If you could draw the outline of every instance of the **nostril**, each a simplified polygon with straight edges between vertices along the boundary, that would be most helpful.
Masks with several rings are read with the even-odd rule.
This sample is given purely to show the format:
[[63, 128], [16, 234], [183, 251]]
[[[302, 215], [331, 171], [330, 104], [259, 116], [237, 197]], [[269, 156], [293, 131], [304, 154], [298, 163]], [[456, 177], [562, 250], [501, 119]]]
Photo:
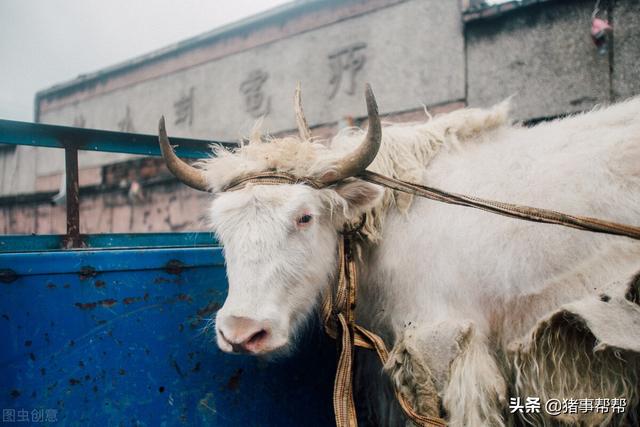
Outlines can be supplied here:
[[264, 320], [255, 320], [248, 317], [236, 316], [229, 316], [218, 322], [217, 329], [219, 343], [222, 350], [237, 353], [260, 353], [265, 351], [269, 345], [271, 340], [271, 329], [268, 321]]
[[246, 342], [248, 344], [253, 345], [251, 344], [256, 344], [263, 340], [263, 339], [267, 337], [268, 333], [266, 330], [263, 329], [253, 334]]

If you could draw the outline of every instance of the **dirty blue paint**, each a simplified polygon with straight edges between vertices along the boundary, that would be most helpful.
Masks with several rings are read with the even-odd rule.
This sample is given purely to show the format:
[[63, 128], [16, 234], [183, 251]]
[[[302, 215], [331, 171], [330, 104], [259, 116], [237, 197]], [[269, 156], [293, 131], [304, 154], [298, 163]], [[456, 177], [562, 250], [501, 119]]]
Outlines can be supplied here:
[[2, 276], [0, 290], [0, 408], [20, 410], [47, 409], [55, 411], [58, 422], [50, 425], [133, 425], [156, 426], [207, 425], [216, 426], [333, 426], [331, 396], [336, 354], [335, 346], [315, 328], [303, 338], [296, 355], [282, 360], [269, 362], [245, 356], [232, 356], [219, 351], [203, 327], [224, 301], [227, 286], [221, 249], [214, 246], [116, 249], [110, 248], [48, 252], [0, 253], [0, 270], [10, 270], [15, 274]]

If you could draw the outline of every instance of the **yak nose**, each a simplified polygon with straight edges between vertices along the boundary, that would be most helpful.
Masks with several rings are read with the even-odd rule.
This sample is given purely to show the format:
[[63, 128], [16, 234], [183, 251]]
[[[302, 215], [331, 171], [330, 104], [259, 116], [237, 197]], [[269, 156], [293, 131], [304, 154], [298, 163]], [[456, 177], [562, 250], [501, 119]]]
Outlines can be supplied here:
[[219, 328], [220, 337], [232, 347], [233, 352], [255, 354], [260, 352], [266, 350], [270, 336], [270, 326], [268, 321], [258, 321], [247, 317], [229, 316]]

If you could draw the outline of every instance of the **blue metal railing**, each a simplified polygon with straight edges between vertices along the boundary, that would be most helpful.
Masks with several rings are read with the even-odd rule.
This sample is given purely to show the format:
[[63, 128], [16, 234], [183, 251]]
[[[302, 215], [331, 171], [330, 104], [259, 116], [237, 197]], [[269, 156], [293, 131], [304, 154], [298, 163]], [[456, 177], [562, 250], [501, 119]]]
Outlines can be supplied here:
[[[84, 248], [120, 249], [130, 249], [187, 247], [220, 246], [217, 241], [209, 232], [156, 232], [152, 233], [113, 233], [81, 235]], [[57, 250], [65, 247], [64, 245], [66, 236], [62, 235], [0, 235], [0, 254], [7, 253], [39, 252]]]
[[[149, 135], [90, 129], [53, 125], [4, 120], [0, 120], [0, 144], [25, 145], [66, 149], [73, 148], [80, 150], [123, 153], [153, 156], [160, 156], [157, 135]], [[237, 143], [178, 138], [171, 137], [172, 145], [178, 145], [175, 149], [178, 156], [186, 158], [200, 158], [211, 155], [210, 144], [219, 144], [231, 147], [235, 147]]]
[[[64, 236], [0, 236], [0, 252], [98, 247], [157, 246], [193, 246], [217, 244], [207, 233], [159, 233], [137, 234], [117, 234], [86, 236], [80, 235], [78, 164], [78, 150], [123, 153], [152, 156], [159, 156], [160, 152], [157, 136], [61, 126], [4, 120], [0, 120], [0, 144], [24, 145], [65, 149], [67, 231]], [[179, 138], [171, 138], [172, 144], [176, 145], [176, 153], [181, 157], [194, 159], [211, 155], [210, 145], [214, 143], [234, 148], [236, 143]]]

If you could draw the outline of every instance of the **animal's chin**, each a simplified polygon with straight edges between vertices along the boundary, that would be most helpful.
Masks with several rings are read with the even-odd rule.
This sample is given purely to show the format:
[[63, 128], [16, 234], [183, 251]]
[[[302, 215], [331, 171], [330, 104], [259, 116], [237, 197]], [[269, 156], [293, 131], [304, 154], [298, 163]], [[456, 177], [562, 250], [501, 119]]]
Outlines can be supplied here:
[[288, 342], [258, 351], [253, 352], [249, 351], [235, 351], [231, 348], [227, 348], [223, 345], [218, 344], [218, 348], [222, 351], [228, 354], [235, 355], [242, 355], [255, 357], [267, 360], [275, 360], [287, 357], [293, 352], [294, 346]]
[[268, 350], [268, 351], [255, 354], [251, 354], [251, 355], [268, 361], [272, 361], [288, 357], [293, 353], [294, 346], [287, 343], [276, 348]]

